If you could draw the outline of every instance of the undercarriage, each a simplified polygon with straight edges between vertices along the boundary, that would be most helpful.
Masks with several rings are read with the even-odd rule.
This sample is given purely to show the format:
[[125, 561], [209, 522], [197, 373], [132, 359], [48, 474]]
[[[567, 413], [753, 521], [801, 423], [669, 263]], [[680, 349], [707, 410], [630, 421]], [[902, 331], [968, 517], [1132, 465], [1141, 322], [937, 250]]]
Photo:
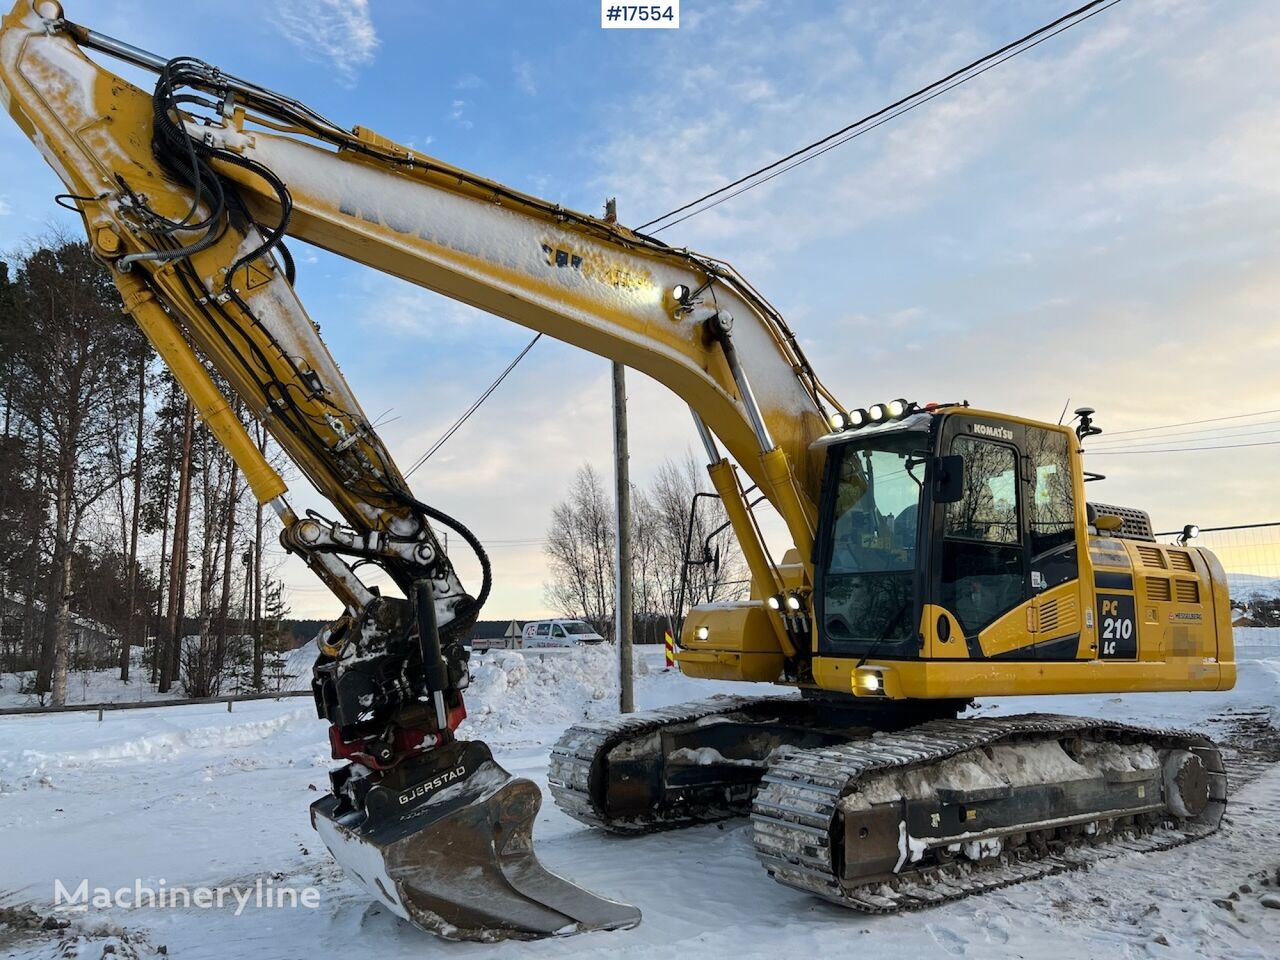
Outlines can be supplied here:
[[615, 832], [636, 834], [749, 814], [756, 855], [777, 881], [861, 911], [883, 913], [919, 908], [1083, 866], [1118, 853], [1164, 849], [1206, 836], [1218, 826], [1225, 805], [1226, 783], [1220, 752], [1208, 737], [1075, 717], [1040, 715], [971, 719], [937, 716], [954, 706], [932, 707], [935, 716], [841, 711], [832, 701], [785, 697], [717, 698], [572, 727], [551, 752], [550, 783], [557, 805], [581, 822]]

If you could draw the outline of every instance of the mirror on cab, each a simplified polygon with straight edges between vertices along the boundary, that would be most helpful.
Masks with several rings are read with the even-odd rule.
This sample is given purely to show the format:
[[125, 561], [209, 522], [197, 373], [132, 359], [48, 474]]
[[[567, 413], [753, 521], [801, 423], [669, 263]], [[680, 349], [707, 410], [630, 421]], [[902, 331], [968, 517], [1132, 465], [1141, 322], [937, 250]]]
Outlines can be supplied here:
[[964, 476], [964, 459], [962, 455], [948, 455], [934, 458], [932, 474], [933, 480], [933, 500], [937, 503], [957, 503], [963, 498]]

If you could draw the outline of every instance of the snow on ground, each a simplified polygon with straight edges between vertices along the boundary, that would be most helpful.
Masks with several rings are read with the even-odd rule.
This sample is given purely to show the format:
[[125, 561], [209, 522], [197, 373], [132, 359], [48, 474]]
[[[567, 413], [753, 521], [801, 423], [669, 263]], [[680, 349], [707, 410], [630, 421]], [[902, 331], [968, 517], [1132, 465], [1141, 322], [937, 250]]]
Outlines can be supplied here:
[[[74, 670], [69, 672], [67, 686], [67, 704], [162, 702], [189, 696], [179, 680], [168, 693], [159, 693], [150, 679], [150, 668], [145, 662], [142, 647], [134, 646], [131, 652], [131, 681], [121, 682], [117, 667], [99, 670]], [[265, 678], [270, 690], [309, 690], [312, 665], [316, 659], [317, 649], [313, 640], [284, 657], [281, 669], [276, 670], [269, 659]], [[0, 672], [0, 708], [23, 708], [47, 705], [50, 700], [46, 694], [42, 705], [41, 697], [34, 693], [35, 671]], [[223, 696], [251, 691], [248, 660], [252, 639], [247, 635], [229, 637], [232, 650], [238, 652], [238, 662], [224, 678], [221, 689]], [[192, 635], [184, 638], [184, 645], [194, 645], [200, 642], [199, 636]]]
[[[231, 714], [221, 704], [109, 713], [101, 723], [92, 712], [0, 719], [0, 908], [0, 953], [20, 958], [129, 956], [199, 958], [252, 957], [256, 960], [307, 960], [349, 952], [382, 958], [522, 957], [571, 960], [609, 953], [636, 960], [683, 955], [740, 960], [780, 956], [917, 955], [943, 958], [1280, 957], [1280, 910], [1263, 906], [1263, 897], [1280, 895], [1280, 764], [1260, 764], [1261, 775], [1234, 794], [1223, 830], [1207, 840], [1163, 853], [1115, 858], [1083, 873], [1056, 877], [906, 916], [870, 917], [834, 907], [773, 883], [754, 859], [745, 820], [635, 838], [617, 838], [590, 831], [561, 814], [547, 796], [534, 833], [542, 863], [596, 892], [636, 903], [646, 918], [635, 930], [532, 943], [460, 944], [441, 942], [400, 922], [341, 875], [310, 828], [305, 807], [323, 792], [330, 761], [323, 726], [305, 700], [239, 703]], [[499, 652], [477, 659], [465, 733], [487, 739], [504, 766], [546, 788], [547, 749], [565, 726], [583, 716], [607, 716], [617, 694], [606, 648], [555, 657]], [[1007, 699], [982, 703], [983, 712], [1058, 711], [1197, 728], [1228, 738], [1248, 723], [1271, 736], [1280, 720], [1280, 629], [1239, 632], [1240, 680], [1235, 690], [1223, 693]], [[20, 930], [25, 907], [49, 915], [55, 878], [92, 887], [232, 885], [314, 886], [321, 892], [317, 909], [221, 909], [104, 909], [73, 916], [66, 931]], [[636, 683], [641, 709], [723, 693], [761, 689], [697, 681], [661, 669], [661, 651], [643, 651], [647, 669]]]
[[[118, 668], [96, 671], [76, 671], [69, 674], [67, 686], [67, 702], [71, 704], [116, 702], [134, 702], [173, 699], [182, 692], [161, 694], [147, 681], [145, 670], [139, 667], [135, 677], [142, 677], [125, 684], [120, 681]], [[0, 673], [0, 708], [40, 706], [40, 698], [29, 691], [34, 687], [35, 670], [13, 673]]]

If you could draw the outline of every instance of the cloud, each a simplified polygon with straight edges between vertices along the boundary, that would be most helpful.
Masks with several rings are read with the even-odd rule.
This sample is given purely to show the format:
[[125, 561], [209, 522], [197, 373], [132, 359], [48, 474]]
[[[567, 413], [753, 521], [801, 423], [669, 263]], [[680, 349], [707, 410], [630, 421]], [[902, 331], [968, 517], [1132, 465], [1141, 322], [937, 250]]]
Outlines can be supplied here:
[[455, 124], [464, 129], [471, 129], [474, 125], [472, 121], [465, 118], [465, 111], [468, 105], [468, 101], [461, 99], [456, 99], [451, 102], [449, 117]]
[[7, 202], [7, 198], [3, 196], [0, 196], [0, 216], [7, 216], [13, 213], [11, 205]]
[[460, 77], [454, 84], [455, 89], [462, 90], [468, 90], [479, 89], [485, 85], [484, 80], [476, 74], [469, 73]]
[[382, 336], [425, 339], [435, 342], [471, 342], [483, 335], [492, 336], [494, 327], [505, 323], [475, 308], [386, 275], [365, 274], [358, 283], [359, 303], [357, 322], [363, 327]]
[[538, 90], [531, 62], [522, 59], [515, 62], [513, 68], [516, 86], [519, 90], [529, 96], [535, 96]]
[[[1265, 6], [1214, 9], [1189, 2], [1151, 20], [1122, 6], [782, 178], [661, 235], [731, 259], [787, 315], [821, 376], [851, 406], [903, 395], [923, 401], [969, 399], [983, 406], [1055, 421], [1064, 403], [1095, 406], [1108, 433], [1176, 420], [1270, 408], [1280, 347], [1274, 316], [1280, 297], [1280, 198], [1271, 169], [1280, 141], [1277, 114], [1280, 12]], [[548, 185], [584, 207], [617, 193], [630, 223], [678, 205], [912, 90], [998, 45], [1000, 28], [939, 7], [933, 16], [871, 3], [808, 19], [765, 3], [746, 9], [753, 31], [695, 30], [693, 11], [658, 55], [649, 49], [613, 73], [644, 80], [608, 87], [596, 119], [600, 137], [571, 145], [599, 160], [579, 181]], [[590, 460], [608, 477], [610, 454], [608, 364], [545, 338], [500, 390], [412, 481], [421, 495], [470, 523], [482, 538], [538, 538], [578, 464]], [[378, 357], [412, 357], [412, 364], [345, 366], [370, 411], [394, 404], [401, 418], [383, 431], [402, 464], [412, 463], [527, 341], [527, 332], [390, 281], [356, 292], [349, 310], [379, 344]], [[1159, 528], [1264, 520], [1278, 447], [1183, 455], [1106, 456], [1090, 464], [1111, 477], [1090, 495], [1150, 510]], [[629, 374], [633, 480], [697, 442], [686, 409], [666, 388], [633, 372]], [[496, 550], [497, 584], [488, 616], [527, 616], [542, 611], [543, 559], [537, 548]], [[470, 103], [459, 100], [449, 121], [463, 122]]]
[[368, 0], [287, 0], [274, 4], [271, 21], [280, 33], [309, 59], [331, 64], [346, 83], [354, 83], [359, 68], [372, 62], [380, 42], [370, 16]]

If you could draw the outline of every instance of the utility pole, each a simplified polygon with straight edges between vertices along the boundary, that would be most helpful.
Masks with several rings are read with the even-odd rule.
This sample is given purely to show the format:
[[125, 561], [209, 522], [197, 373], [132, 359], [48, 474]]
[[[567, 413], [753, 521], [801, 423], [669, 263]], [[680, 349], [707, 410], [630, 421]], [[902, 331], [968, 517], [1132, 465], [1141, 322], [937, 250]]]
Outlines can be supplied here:
[[615, 633], [617, 637], [620, 663], [620, 709], [622, 713], [634, 712], [632, 635], [633, 631], [632, 591], [632, 526], [626, 405], [625, 366], [614, 361], [612, 368], [615, 469], [616, 485], [616, 613], [617, 621]]
[[[613, 361], [612, 372], [616, 500], [616, 629], [620, 669], [620, 710], [623, 714], [634, 712], [633, 667], [632, 637], [634, 622], [632, 606], [632, 507], [629, 477], [629, 463], [625, 377], [625, 366]], [[612, 223], [617, 221], [616, 199], [606, 201], [605, 220]]]

